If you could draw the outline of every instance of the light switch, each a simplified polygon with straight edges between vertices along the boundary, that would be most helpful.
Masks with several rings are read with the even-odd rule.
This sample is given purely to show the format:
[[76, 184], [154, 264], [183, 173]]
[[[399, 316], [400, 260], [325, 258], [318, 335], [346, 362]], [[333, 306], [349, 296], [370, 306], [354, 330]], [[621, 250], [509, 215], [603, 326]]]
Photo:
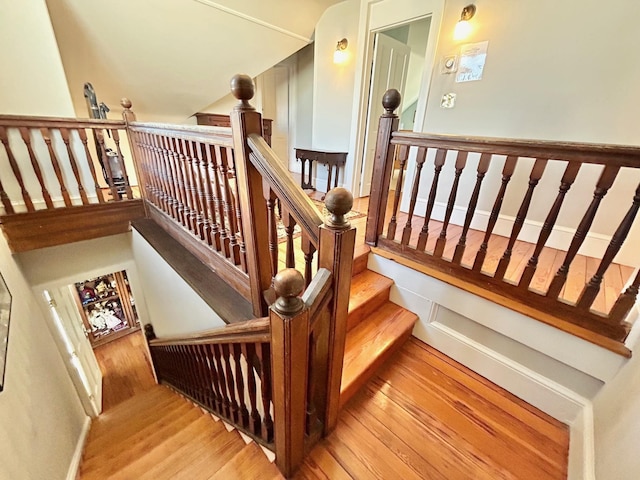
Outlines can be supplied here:
[[456, 99], [456, 94], [454, 93], [446, 93], [448, 94], [444, 94], [441, 100], [441, 108], [445, 108], [449, 109], [454, 108]]

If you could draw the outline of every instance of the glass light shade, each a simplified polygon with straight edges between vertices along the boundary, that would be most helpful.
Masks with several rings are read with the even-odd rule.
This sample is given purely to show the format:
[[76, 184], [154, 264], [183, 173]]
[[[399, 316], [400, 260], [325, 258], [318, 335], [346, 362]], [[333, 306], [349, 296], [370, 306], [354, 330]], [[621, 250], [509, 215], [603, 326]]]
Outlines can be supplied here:
[[454, 31], [454, 40], [458, 41], [466, 39], [470, 34], [472, 30], [472, 26], [468, 21], [464, 20], [460, 20], [456, 25]]
[[348, 59], [348, 52], [345, 50], [339, 49], [334, 50], [333, 61], [336, 64], [341, 64], [345, 63]]

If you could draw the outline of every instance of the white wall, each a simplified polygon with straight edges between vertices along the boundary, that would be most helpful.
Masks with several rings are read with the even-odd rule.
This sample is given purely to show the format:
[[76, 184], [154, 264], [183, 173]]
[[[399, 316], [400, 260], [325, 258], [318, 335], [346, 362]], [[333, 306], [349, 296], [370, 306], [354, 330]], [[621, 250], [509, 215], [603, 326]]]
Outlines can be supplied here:
[[2, 70], [0, 77], [0, 114], [29, 115], [74, 116], [74, 111], [60, 55], [47, 9], [45, 0], [33, 0], [17, 2], [10, 0], [0, 0], [1, 13], [0, 20], [0, 63]]
[[138, 232], [132, 231], [132, 245], [133, 253], [139, 274], [141, 286], [144, 291], [150, 318], [157, 336], [166, 336], [193, 333], [226, 325], [224, 321], [220, 318], [162, 258], [150, 244]]
[[[353, 101], [358, 49], [358, 30], [360, 2], [356, 0], [348, 0], [327, 9], [316, 26], [314, 49], [314, 73], [312, 147], [316, 149], [349, 152], [345, 172], [353, 169], [353, 152], [349, 151], [351, 124], [351, 110]], [[333, 63], [333, 55], [338, 41], [347, 37], [349, 58], [344, 64], [338, 65]], [[324, 191], [326, 184], [327, 172], [326, 167], [318, 167], [316, 174], [316, 187]], [[339, 184], [344, 183], [342, 171], [339, 180]]]
[[0, 479], [25, 480], [46, 478], [61, 479], [66, 477], [75, 448], [82, 431], [86, 416], [48, 328], [47, 323], [27, 282], [17, 263], [11, 255], [5, 240], [0, 238], [0, 264], [2, 274], [12, 295], [12, 305], [4, 390], [0, 394], [0, 450], [2, 454], [0, 465]]
[[640, 457], [638, 453], [638, 440], [640, 436], [640, 358], [635, 354], [628, 362], [615, 379], [606, 385], [595, 399], [593, 404], [595, 431], [596, 473], [597, 479], [635, 480], [640, 470]]

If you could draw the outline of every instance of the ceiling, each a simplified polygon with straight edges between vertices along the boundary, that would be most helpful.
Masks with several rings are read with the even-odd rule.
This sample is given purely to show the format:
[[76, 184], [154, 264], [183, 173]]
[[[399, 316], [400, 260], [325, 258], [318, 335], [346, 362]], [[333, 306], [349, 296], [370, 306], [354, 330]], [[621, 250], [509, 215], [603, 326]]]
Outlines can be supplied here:
[[338, 1], [331, 0], [46, 0], [77, 115], [86, 117], [87, 113], [82, 84], [90, 80], [96, 90], [99, 101], [103, 101], [114, 111], [120, 111], [119, 99], [129, 97], [140, 120], [183, 121], [197, 111], [229, 93], [229, 80], [235, 73], [246, 73], [254, 77], [311, 42], [315, 25], [325, 9]]

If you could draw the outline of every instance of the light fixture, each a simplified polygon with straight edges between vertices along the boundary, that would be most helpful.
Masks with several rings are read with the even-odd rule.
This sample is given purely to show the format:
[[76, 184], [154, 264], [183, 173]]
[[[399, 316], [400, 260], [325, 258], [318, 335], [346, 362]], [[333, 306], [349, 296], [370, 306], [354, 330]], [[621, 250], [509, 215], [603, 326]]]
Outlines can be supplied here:
[[463, 8], [460, 19], [456, 25], [454, 31], [454, 40], [458, 41], [463, 40], [468, 37], [471, 32], [472, 28], [469, 20], [473, 17], [476, 12], [476, 8], [474, 4], [470, 4]]
[[346, 51], [348, 44], [347, 38], [343, 38], [337, 42], [336, 50], [335, 50], [333, 58], [333, 62], [337, 64], [341, 64], [346, 62], [348, 58], [348, 52]]

